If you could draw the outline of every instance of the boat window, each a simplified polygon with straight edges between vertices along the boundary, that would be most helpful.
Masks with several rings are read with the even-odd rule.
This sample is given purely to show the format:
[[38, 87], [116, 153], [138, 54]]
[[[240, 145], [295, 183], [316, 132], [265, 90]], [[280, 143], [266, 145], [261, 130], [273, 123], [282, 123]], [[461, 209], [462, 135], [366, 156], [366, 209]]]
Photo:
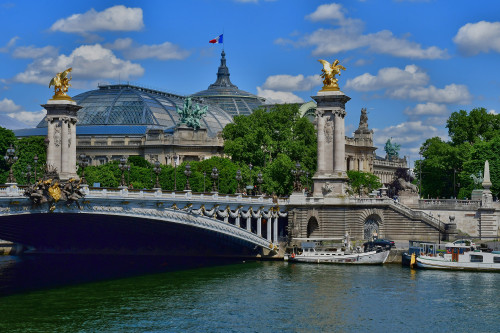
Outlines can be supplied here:
[[470, 261], [473, 262], [483, 262], [483, 256], [481, 255], [471, 255], [470, 257]]
[[496, 263], [500, 263], [500, 257], [498, 256], [494, 256], [493, 258], [493, 262]]

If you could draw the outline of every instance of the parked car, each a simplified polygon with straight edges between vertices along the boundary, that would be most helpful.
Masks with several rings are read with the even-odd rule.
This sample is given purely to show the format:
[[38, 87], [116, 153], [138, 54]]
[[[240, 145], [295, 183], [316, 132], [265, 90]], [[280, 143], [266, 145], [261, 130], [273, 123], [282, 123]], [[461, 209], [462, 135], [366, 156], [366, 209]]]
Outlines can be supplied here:
[[386, 249], [390, 249], [395, 245], [394, 241], [383, 239], [375, 239], [377, 240], [367, 242], [363, 244], [364, 248], [364, 251], [370, 251], [378, 247], [380, 247]]

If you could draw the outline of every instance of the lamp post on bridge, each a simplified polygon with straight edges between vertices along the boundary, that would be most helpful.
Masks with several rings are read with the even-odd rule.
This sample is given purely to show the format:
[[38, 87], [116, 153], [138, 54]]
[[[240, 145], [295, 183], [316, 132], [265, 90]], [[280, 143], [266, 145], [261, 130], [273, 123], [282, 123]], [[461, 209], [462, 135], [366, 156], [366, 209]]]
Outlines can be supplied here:
[[189, 180], [189, 178], [191, 174], [191, 167], [189, 163], [185, 166], [184, 174], [186, 175], [186, 180], [185, 191], [191, 191]]
[[213, 186], [212, 191], [214, 192], [218, 192], [217, 185], [216, 187], [216, 182], [219, 176], [218, 169], [215, 167], [213, 167], [211, 175], [211, 177], [213, 181]]
[[160, 189], [161, 189], [161, 187], [159, 181], [159, 174], [160, 174], [162, 169], [161, 168], [161, 164], [157, 159], [154, 163], [154, 165], [153, 170], [156, 175], [156, 181], [155, 188]]
[[261, 185], [263, 182], [262, 174], [259, 170], [259, 172], [257, 176], [258, 189], [258, 193], [256, 194], [261, 195], [262, 195], [261, 186]]
[[[82, 176], [81, 180], [82, 184], [86, 184], [85, 173], [84, 174], [85, 169], [89, 164], [87, 155], [83, 153], [79, 155], [79, 159], [78, 163], [79, 165], [82, 169]], [[36, 170], [35, 171], [36, 173]]]
[[36, 184], [37, 180], [37, 168], [38, 158], [37, 154], [35, 154], [34, 159], [34, 181]]
[[14, 184], [16, 183], [16, 180], [13, 174], [13, 172], [12, 168], [15, 163], [18, 159], [18, 158], [15, 154], [17, 153], [16, 152], [11, 143], [10, 148], [7, 149], [6, 154], [4, 158], [6, 162], [10, 167], [9, 168], [9, 174], [8, 178], [7, 183]]
[[31, 175], [31, 168], [32, 168], [30, 164], [27, 164], [26, 169], [27, 170], [25, 174], [27, 178], [27, 185], [31, 185], [30, 181], [32, 173]]
[[121, 183], [120, 187], [126, 187], [125, 182], [124, 172], [126, 169], [126, 164], [127, 160], [124, 155], [121, 159], [120, 157], [119, 169], [121, 170]]
[[292, 169], [291, 171], [295, 178], [294, 185], [294, 191], [299, 192], [302, 190], [302, 185], [300, 179], [303, 173], [303, 171], [299, 162], [296, 162], [295, 169]]
[[205, 194], [205, 185], [206, 173], [204, 170], [203, 175], [204, 178], [203, 179], [203, 191]]
[[174, 192], [177, 191], [176, 174], [177, 160], [178, 156], [177, 155], [173, 155], [174, 161]]
[[237, 194], [241, 194], [241, 188], [240, 183], [242, 179], [241, 172], [241, 171], [239, 168], [236, 173], [235, 179], [237, 180]]
[[131, 167], [130, 164], [128, 164], [126, 165], [127, 175], [127, 184], [128, 188], [132, 188], [129, 186], [131, 186], [130, 181], [130, 171]]

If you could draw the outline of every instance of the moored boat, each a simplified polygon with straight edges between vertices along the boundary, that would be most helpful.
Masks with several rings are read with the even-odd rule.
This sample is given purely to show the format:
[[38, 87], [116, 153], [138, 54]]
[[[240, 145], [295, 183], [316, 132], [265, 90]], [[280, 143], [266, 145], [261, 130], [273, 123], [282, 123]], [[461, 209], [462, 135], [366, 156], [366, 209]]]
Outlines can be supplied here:
[[436, 244], [426, 243], [422, 243], [420, 254], [416, 259], [416, 264], [418, 268], [429, 269], [467, 270], [476, 271], [500, 271], [500, 251], [494, 251], [490, 252], [480, 250], [471, 240], [459, 240], [452, 243], [445, 244], [446, 252], [440, 252], [436, 250], [437, 248]]
[[391, 250], [380, 247], [371, 251], [364, 252], [359, 248], [351, 248], [348, 241], [339, 246], [331, 244], [324, 244], [327, 239], [319, 240], [310, 239], [305, 242], [302, 242], [300, 248], [296, 247], [293, 252], [285, 255], [285, 260], [292, 262], [318, 263], [337, 264], [381, 264], [385, 263]]

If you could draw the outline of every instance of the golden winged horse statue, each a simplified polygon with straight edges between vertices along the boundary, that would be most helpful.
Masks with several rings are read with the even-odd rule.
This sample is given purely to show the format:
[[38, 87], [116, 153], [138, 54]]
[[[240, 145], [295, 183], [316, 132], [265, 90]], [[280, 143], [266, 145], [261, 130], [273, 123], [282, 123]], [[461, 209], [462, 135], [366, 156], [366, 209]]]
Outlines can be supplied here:
[[317, 60], [322, 63], [323, 67], [321, 76], [324, 80], [323, 81], [324, 87], [323, 85], [322, 91], [339, 91], [338, 80], [335, 76], [336, 75], [340, 76], [341, 72], [340, 70], [346, 70], [344, 66], [339, 65], [339, 60], [336, 60], [331, 64], [327, 61], [319, 59], [321, 60]]
[[72, 78], [70, 75], [68, 79], [69, 72], [73, 71], [71, 67], [64, 71], [56, 74], [51, 80], [49, 84], [49, 88], [54, 85], [54, 89], [55, 95], [54, 93], [53, 99], [58, 99], [71, 100], [71, 96], [70, 98], [66, 93], [71, 85], [69, 82]]

